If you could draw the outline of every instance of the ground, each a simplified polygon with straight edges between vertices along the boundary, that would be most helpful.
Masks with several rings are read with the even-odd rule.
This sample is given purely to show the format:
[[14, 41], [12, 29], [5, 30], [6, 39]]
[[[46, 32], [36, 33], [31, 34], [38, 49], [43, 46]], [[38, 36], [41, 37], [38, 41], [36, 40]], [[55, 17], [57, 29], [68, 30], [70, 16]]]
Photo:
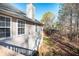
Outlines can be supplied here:
[[79, 46], [76, 44], [72, 42], [70, 42], [68, 38], [64, 36], [60, 36], [62, 35], [60, 34], [56, 32], [48, 36], [46, 34], [43, 38], [43, 43], [42, 43], [40, 48], [39, 49], [39, 55], [42, 56], [79, 56]]

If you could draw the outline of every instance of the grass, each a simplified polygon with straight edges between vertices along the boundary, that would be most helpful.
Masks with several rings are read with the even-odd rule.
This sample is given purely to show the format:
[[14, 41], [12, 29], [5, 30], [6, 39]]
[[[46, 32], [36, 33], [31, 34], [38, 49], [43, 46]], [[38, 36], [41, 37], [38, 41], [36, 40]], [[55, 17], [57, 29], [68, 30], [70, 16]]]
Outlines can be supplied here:
[[45, 44], [49, 44], [50, 43], [49, 39], [50, 40], [48, 37], [44, 37], [43, 39]]
[[52, 40], [48, 37], [44, 37], [43, 39], [45, 44], [51, 46], [55, 45], [54, 44]]

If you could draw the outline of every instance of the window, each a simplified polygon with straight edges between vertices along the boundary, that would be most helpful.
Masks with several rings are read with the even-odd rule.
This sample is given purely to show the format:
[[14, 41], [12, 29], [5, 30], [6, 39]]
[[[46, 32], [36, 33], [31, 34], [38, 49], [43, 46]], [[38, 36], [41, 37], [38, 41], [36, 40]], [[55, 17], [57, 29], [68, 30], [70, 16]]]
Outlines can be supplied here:
[[9, 37], [10, 37], [10, 18], [2, 16], [0, 16], [0, 38]]
[[18, 34], [24, 34], [25, 32], [25, 22], [21, 20], [18, 20]]

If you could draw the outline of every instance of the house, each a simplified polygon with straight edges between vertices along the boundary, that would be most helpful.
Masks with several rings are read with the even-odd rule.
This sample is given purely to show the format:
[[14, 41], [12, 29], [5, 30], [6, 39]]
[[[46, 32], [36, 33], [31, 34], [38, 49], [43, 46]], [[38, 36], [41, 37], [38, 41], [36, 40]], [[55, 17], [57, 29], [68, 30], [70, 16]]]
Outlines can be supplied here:
[[8, 44], [6, 43], [11, 44], [11, 46], [15, 45], [16, 46], [29, 49], [33, 50], [37, 50], [38, 46], [39, 48], [40, 42], [42, 42], [43, 39], [42, 38], [43, 24], [38, 21], [34, 18], [34, 14], [35, 10], [33, 9], [35, 9], [33, 5], [34, 4], [28, 4], [27, 7], [28, 5], [27, 12], [28, 13], [25, 13], [18, 9], [14, 6], [12, 4], [6, 3], [0, 3], [0, 42], [2, 42], [6, 45]]

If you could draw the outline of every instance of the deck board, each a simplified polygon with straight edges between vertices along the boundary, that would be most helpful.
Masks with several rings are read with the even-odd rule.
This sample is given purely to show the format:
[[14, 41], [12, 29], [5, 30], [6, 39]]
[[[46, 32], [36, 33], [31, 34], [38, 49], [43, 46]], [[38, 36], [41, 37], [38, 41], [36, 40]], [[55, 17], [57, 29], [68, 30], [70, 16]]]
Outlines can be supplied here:
[[2, 46], [0, 46], [0, 56], [24, 56], [24, 55], [17, 53], [9, 49]]

